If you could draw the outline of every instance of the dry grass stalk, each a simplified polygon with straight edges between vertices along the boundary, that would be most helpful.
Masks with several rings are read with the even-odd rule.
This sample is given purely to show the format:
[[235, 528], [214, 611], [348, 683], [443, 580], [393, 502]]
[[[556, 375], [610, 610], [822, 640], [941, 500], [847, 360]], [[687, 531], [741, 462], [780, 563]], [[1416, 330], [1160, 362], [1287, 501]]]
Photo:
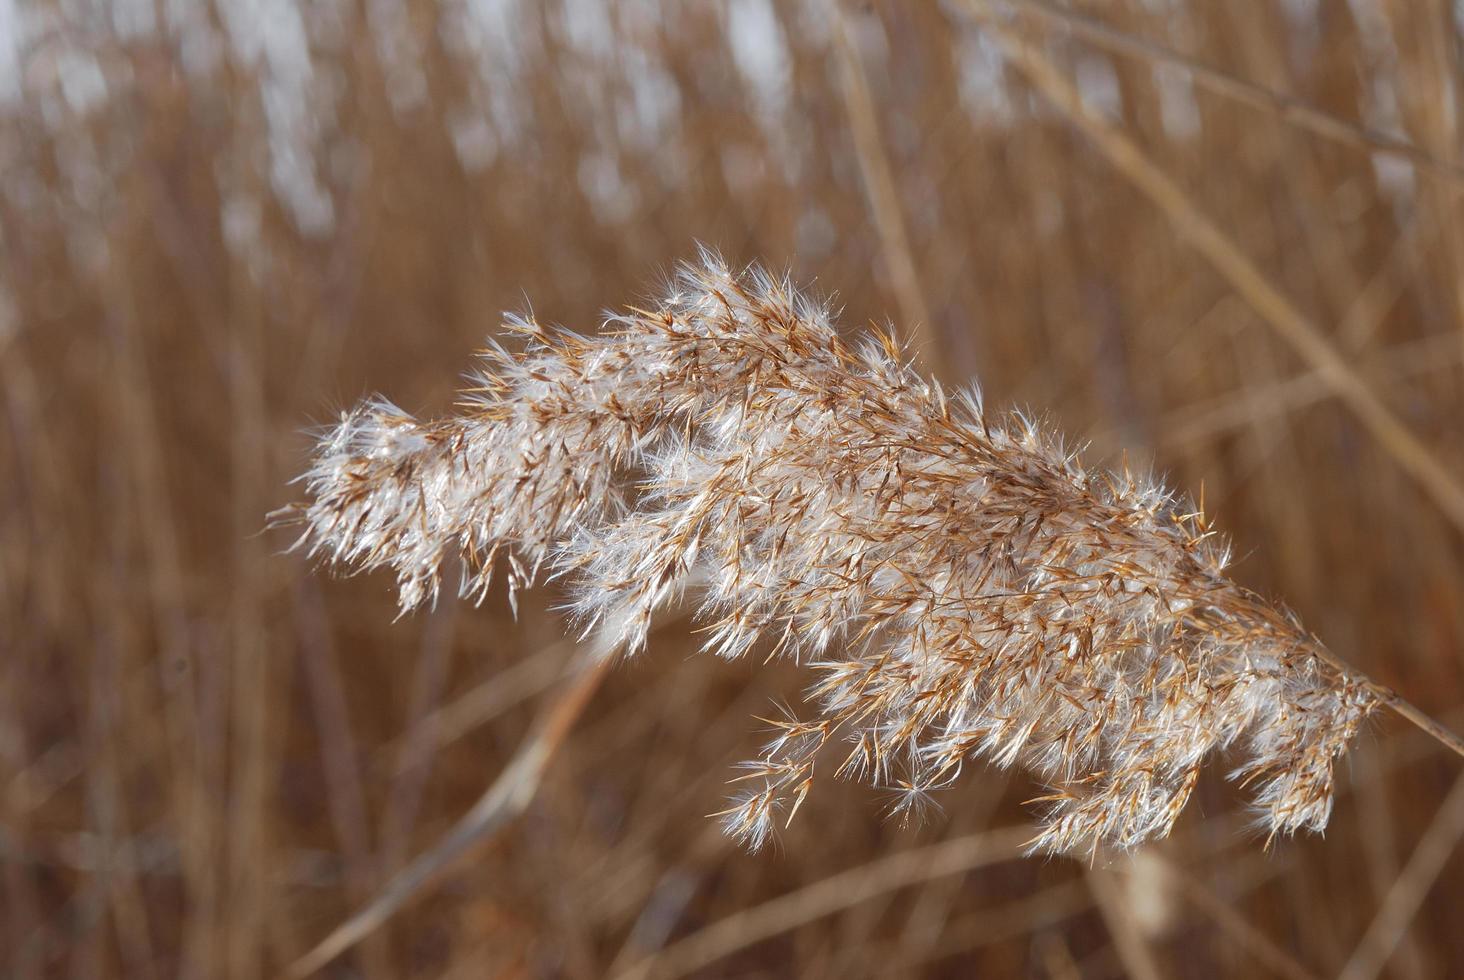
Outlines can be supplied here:
[[1069, 119], [1132, 184], [1165, 214], [1178, 236], [1195, 248], [1275, 332], [1315, 369], [1383, 447], [1459, 529], [1464, 530], [1464, 487], [1434, 451], [1385, 403], [1325, 334], [1273, 285], [1256, 264], [1234, 242], [1141, 148], [1099, 113], [1084, 106], [1080, 91], [1029, 41], [987, 16], [978, 0], [969, 3], [993, 41], [1042, 95]]
[[1293, 126], [1339, 144], [1367, 152], [1378, 152], [1400, 158], [1435, 176], [1455, 182], [1464, 180], [1464, 167], [1434, 155], [1405, 140], [1348, 121], [1322, 111], [1304, 101], [1228, 73], [1123, 29], [1047, 0], [1004, 0], [1005, 4], [1020, 13], [1045, 23], [1058, 25], [1090, 43], [1123, 56], [1172, 67], [1189, 75], [1196, 83], [1218, 95], [1260, 111], [1269, 112]]
[[915, 813], [973, 757], [1023, 768], [1051, 785], [1035, 847], [1053, 852], [1138, 843], [1169, 832], [1210, 753], [1232, 747], [1239, 759], [1232, 775], [1253, 788], [1261, 821], [1272, 834], [1324, 827], [1332, 804], [1332, 765], [1379, 699], [1366, 681], [1342, 671], [1292, 618], [1225, 577], [1228, 552], [1199, 510], [1143, 475], [1091, 471], [1031, 418], [990, 414], [974, 391], [955, 397], [913, 373], [888, 335], [847, 349], [823, 309], [757, 269], [736, 275], [712, 257], [684, 270], [662, 306], [611, 318], [605, 335], [591, 339], [513, 320], [531, 346], [521, 355], [494, 345], [460, 416], [421, 423], [382, 400], [361, 405], [324, 436], [307, 481], [311, 500], [281, 516], [302, 523], [309, 550], [337, 561], [396, 570], [404, 610], [436, 598], [445, 561], [464, 559], [463, 594], [482, 596], [503, 557], [512, 596], [547, 569], [574, 582], [573, 615], [601, 638], [604, 656], [641, 650], [655, 610], [698, 587], [709, 649], [730, 659], [758, 650], [807, 662], [819, 676], [811, 691], [815, 718], [773, 720], [774, 737], [740, 778], [751, 786], [724, 815], [728, 831], [755, 848], [806, 798], [821, 750], [842, 740], [848, 752], [836, 771], [896, 791], [895, 812]]
[[1425, 898], [1464, 836], [1464, 777], [1457, 779], [1358, 944], [1338, 975], [1342, 980], [1371, 980], [1382, 972], [1398, 945], [1402, 941]]
[[878, 232], [884, 264], [911, 338], [927, 359], [940, 364], [943, 360], [924, 291], [921, 286], [892, 169], [883, 145], [875, 102], [856, 46], [852, 38], [842, 0], [831, 0], [827, 6], [840, 71], [841, 91], [851, 136], [874, 223]]
[[418, 856], [394, 875], [373, 898], [288, 967], [287, 976], [303, 978], [314, 974], [339, 955], [367, 939], [431, 881], [462, 856], [491, 839], [504, 826], [524, 811], [536, 796], [544, 772], [612, 665], [609, 660], [580, 661], [573, 666], [564, 688], [540, 715], [534, 730], [517, 751], [511, 763], [470, 809], [434, 847]]
[[[1100, 149], [1113, 165], [1166, 214], [1177, 234], [1194, 246], [1272, 328], [1308, 362], [1347, 405], [1378, 442], [1460, 530], [1464, 530], [1464, 485], [1417, 434], [1395, 414], [1327, 339], [1320, 329], [1286, 299], [1223, 231], [1199, 210], [1192, 200], [1128, 138], [1097, 113], [1084, 108], [1079, 91], [1037, 49], [990, 18], [980, 18], [984, 28], [1007, 57], [1011, 58], [1036, 88]], [[1385, 705], [1459, 755], [1464, 756], [1464, 741], [1389, 688], [1367, 681], [1368, 689]], [[1342, 670], [1342, 665], [1323, 649], [1318, 655]], [[982, 14], [980, 2], [970, 0], [978, 16]]]
[[974, 833], [920, 848], [897, 852], [836, 874], [719, 920], [615, 974], [615, 980], [644, 980], [649, 977], [666, 978], [695, 974], [734, 952], [878, 896], [945, 876], [958, 875], [1020, 857], [1027, 828], [1005, 827]]

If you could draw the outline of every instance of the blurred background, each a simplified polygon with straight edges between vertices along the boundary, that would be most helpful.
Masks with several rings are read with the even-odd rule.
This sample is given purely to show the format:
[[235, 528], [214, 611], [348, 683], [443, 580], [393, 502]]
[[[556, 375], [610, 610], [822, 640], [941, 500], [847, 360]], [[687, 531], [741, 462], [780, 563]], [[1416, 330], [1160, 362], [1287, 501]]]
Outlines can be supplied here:
[[1219, 765], [1169, 839], [1134, 858], [1021, 860], [994, 844], [1041, 787], [988, 769], [972, 769], [922, 826], [888, 822], [880, 793], [829, 781], [774, 848], [749, 856], [711, 821], [778, 701], [797, 705], [804, 678], [792, 666], [697, 657], [693, 623], [670, 616], [643, 658], [615, 669], [582, 709], [564, 710], [568, 662], [551, 587], [528, 595], [515, 622], [502, 593], [398, 620], [390, 577], [339, 578], [292, 554], [265, 514], [297, 496], [314, 427], [376, 390], [419, 415], [448, 412], [474, 351], [508, 309], [593, 332], [605, 309], [652, 301], [674, 264], [710, 244], [736, 264], [757, 260], [837, 299], [845, 326], [897, 322], [928, 369], [952, 384], [980, 379], [990, 404], [1032, 407], [1089, 448], [1090, 461], [1150, 465], [1198, 496], [1236, 543], [1238, 579], [1291, 605], [1336, 652], [1458, 728], [1463, 704], [1464, 260], [1461, 12], [1440, 0], [1267, 0], [1241, 5], [1163, 0], [1092, 3], [577, 0], [0, 0], [0, 975], [254, 978], [279, 975], [454, 825], [557, 710], [567, 725], [529, 803], [320, 973], [332, 977], [836, 976], [841, 977], [1464, 975], [1461, 761], [1392, 718], [1380, 718], [1339, 768], [1339, 798], [1327, 835], [1263, 845]]

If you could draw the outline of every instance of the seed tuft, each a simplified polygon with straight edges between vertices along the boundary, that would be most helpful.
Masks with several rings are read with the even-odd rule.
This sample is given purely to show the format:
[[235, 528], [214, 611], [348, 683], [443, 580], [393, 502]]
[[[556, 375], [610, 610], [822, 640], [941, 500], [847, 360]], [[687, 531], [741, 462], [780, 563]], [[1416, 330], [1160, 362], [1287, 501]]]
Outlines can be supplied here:
[[522, 354], [491, 344], [458, 416], [422, 423], [383, 399], [362, 403], [322, 438], [306, 482], [310, 499], [282, 516], [301, 525], [309, 552], [361, 568], [392, 567], [404, 611], [438, 598], [445, 562], [462, 560], [461, 594], [481, 600], [502, 563], [511, 599], [547, 571], [571, 583], [573, 619], [615, 656], [642, 650], [655, 612], [694, 592], [709, 651], [733, 659], [758, 651], [804, 662], [816, 677], [807, 695], [812, 720], [777, 719], [762, 756], [743, 767], [738, 798], [721, 817], [731, 835], [757, 848], [794, 814], [814, 782], [815, 759], [835, 742], [834, 772], [892, 790], [896, 815], [918, 814], [971, 757], [1025, 770], [1046, 784], [1035, 850], [1071, 852], [1107, 843], [1127, 848], [1169, 833], [1210, 754], [1227, 748], [1269, 834], [1324, 828], [1333, 802], [1333, 764], [1378, 702], [1366, 680], [1343, 671], [1291, 615], [1227, 578], [1228, 549], [1196, 506], [1142, 473], [1091, 470], [1043, 424], [1021, 413], [991, 414], [975, 390], [951, 395], [913, 370], [891, 335], [876, 334], [851, 349], [837, 335], [828, 310], [756, 267], [737, 274], [705, 253], [657, 308], [610, 316], [601, 335], [586, 338], [516, 318], [508, 326], [529, 342]]

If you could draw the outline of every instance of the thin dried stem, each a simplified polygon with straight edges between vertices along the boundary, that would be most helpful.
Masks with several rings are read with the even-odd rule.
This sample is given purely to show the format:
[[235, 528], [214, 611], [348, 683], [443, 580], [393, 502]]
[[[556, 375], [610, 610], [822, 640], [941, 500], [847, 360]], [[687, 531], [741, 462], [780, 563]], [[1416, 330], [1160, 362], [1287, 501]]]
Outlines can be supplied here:
[[[414, 759], [411, 747], [418, 745], [441, 749], [511, 709], [548, 689], [562, 674], [565, 663], [579, 647], [573, 639], [565, 638], [531, 654], [430, 712], [407, 732], [383, 748], [382, 754], [393, 760], [386, 764], [392, 772], [399, 772]], [[687, 611], [676, 610], [657, 622], [657, 629], [684, 624]]]
[[972, 0], [968, 3], [994, 41], [1031, 83], [1095, 144], [1121, 174], [1163, 211], [1177, 233], [1199, 251], [1285, 342], [1314, 367], [1381, 445], [1460, 530], [1464, 530], [1464, 486], [1417, 435], [1408, 428], [1337, 351], [1317, 326], [1277, 290], [1236, 244], [1131, 140], [1095, 110], [1086, 106], [1075, 86], [1033, 45], [988, 15], [984, 2]]
[[[371, 893], [374, 875], [365, 789], [360, 776], [358, 746], [350, 721], [338, 660], [326, 624], [326, 615], [316, 587], [311, 583], [298, 585], [295, 591], [295, 606], [305, 682], [319, 734], [322, 770], [331, 820], [344, 862], [345, 891], [353, 903], [365, 902]], [[362, 973], [368, 979], [390, 976], [386, 945], [379, 940], [365, 945], [362, 958]]]
[[1197, 84], [1219, 96], [1271, 114], [1296, 127], [1333, 142], [1367, 152], [1378, 152], [1403, 159], [1429, 174], [1455, 182], [1464, 181], [1464, 167], [1442, 159], [1405, 140], [1333, 116], [1297, 98], [1235, 76], [1166, 47], [1047, 0], [999, 0], [1004, 4], [1031, 18], [1066, 28], [1074, 35], [1116, 54], [1178, 69], [1188, 74]]
[[1464, 836], [1464, 777], [1457, 779], [1365, 933], [1339, 975], [1339, 980], [1371, 980], [1380, 974], [1444, 866]]
[[[1464, 738], [1446, 727], [1389, 688], [1369, 680], [1367, 683], [1371, 692], [1387, 707], [1401, 717], [1459, 756], [1464, 757]], [[1341, 663], [1333, 655], [1333, 663]]]
[[1316, 976], [1267, 935], [1249, 922], [1227, 901], [1189, 873], [1162, 859], [1155, 859], [1155, 866], [1178, 886], [1185, 896], [1260, 964], [1279, 976], [1294, 980], [1317, 980]]
[[393, 877], [370, 903], [357, 912], [288, 968], [288, 976], [300, 978], [309, 976], [374, 932], [463, 854], [487, 841], [527, 807], [537, 793], [545, 769], [610, 669], [611, 661], [581, 658], [573, 678], [541, 717], [533, 733], [518, 750], [510, 764], [467, 814], [430, 850], [417, 857]]
[[942, 364], [943, 360], [911, 247], [898, 191], [880, 132], [877, 110], [860, 54], [850, 34], [848, 19], [841, 0], [826, 0], [840, 68], [841, 89], [858, 162], [878, 234], [884, 260], [902, 316], [916, 348], [929, 363]]
[[[1226, 394], [1174, 413], [1162, 423], [1158, 439], [1160, 446], [1176, 448], [1219, 436], [1252, 423], [1282, 418], [1310, 405], [1335, 397], [1335, 391], [1316, 369], [1306, 369], [1265, 386]], [[1462, 358], [1457, 336], [1450, 333], [1439, 333], [1380, 351], [1368, 366], [1368, 375], [1396, 389], [1406, 380], [1416, 382], [1419, 375], [1440, 370], [1458, 369]], [[1104, 433], [1103, 438], [1112, 439], [1112, 434]]]
[[[442, 743], [437, 738], [429, 736], [406, 740], [393, 768], [389, 794], [378, 829], [381, 874], [387, 875], [396, 871], [405, 861], [417, 816], [437, 752]], [[408, 703], [408, 731], [421, 731], [439, 705], [450, 667], [457, 610], [452, 606], [443, 606], [433, 610], [422, 636], [419, 655], [415, 659]]]
[[1104, 867], [1090, 866], [1085, 871], [1086, 881], [1114, 944], [1125, 973], [1133, 980], [1159, 980], [1163, 975], [1147, 942], [1134, 923], [1123, 896], [1110, 871]]
[[[1127, 137], [1084, 104], [1078, 91], [1034, 46], [984, 14], [983, 4], [975, 0], [970, 5], [982, 15], [982, 24], [1002, 50], [1036, 87], [1097, 145], [1114, 166], [1166, 213], [1177, 232], [1201, 252], [1278, 334], [1308, 361], [1402, 468], [1460, 530], [1464, 530], [1464, 487], [1427, 445], [1394, 414], [1300, 310], [1278, 292], [1236, 245]], [[1464, 758], [1464, 740], [1382, 685], [1366, 679], [1368, 690], [1398, 715], [1420, 728]], [[1342, 666], [1330, 652], [1319, 655], [1335, 666]]]
[[697, 971], [737, 951], [884, 894], [939, 877], [963, 873], [1020, 856], [1032, 829], [1019, 827], [985, 831], [922, 848], [899, 853], [848, 870], [734, 914], [684, 938], [619, 975], [617, 980], [679, 977]]

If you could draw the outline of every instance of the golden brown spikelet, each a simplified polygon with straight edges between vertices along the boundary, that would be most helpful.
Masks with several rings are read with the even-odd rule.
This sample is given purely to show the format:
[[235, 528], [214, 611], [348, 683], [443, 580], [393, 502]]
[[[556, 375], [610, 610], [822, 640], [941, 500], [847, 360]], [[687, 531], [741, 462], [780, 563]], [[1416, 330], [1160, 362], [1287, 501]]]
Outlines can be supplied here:
[[818, 675], [809, 695], [815, 717], [773, 722], [775, 736], [741, 777], [749, 787], [724, 816], [730, 833], [757, 847], [810, 791], [817, 756], [840, 743], [836, 771], [896, 791], [898, 811], [916, 810], [972, 757], [1023, 768], [1049, 785], [1037, 848], [1069, 852], [1107, 842], [1127, 847], [1169, 832], [1209, 754], [1228, 746], [1271, 834], [1324, 827], [1332, 804], [1332, 765], [1378, 700], [1367, 682], [1343, 672], [1291, 617], [1226, 578], [1227, 550], [1194, 507], [1141, 475], [1090, 471], [1041, 426], [1020, 414], [993, 418], [974, 391], [953, 397], [909, 368], [887, 335], [847, 349], [822, 308], [756, 268], [737, 275], [705, 254], [657, 308], [611, 317], [603, 334], [589, 339], [514, 320], [531, 345], [520, 355], [494, 345], [460, 416], [421, 423], [382, 400], [360, 405], [323, 438], [307, 481], [311, 499], [293, 512], [312, 552], [365, 568], [394, 568], [404, 609], [437, 597], [444, 562], [464, 560], [463, 594], [481, 595], [502, 558], [512, 597], [547, 568], [573, 582], [575, 618], [613, 654], [639, 651], [656, 610], [694, 590], [713, 653], [738, 658], [757, 646], [806, 663]]

